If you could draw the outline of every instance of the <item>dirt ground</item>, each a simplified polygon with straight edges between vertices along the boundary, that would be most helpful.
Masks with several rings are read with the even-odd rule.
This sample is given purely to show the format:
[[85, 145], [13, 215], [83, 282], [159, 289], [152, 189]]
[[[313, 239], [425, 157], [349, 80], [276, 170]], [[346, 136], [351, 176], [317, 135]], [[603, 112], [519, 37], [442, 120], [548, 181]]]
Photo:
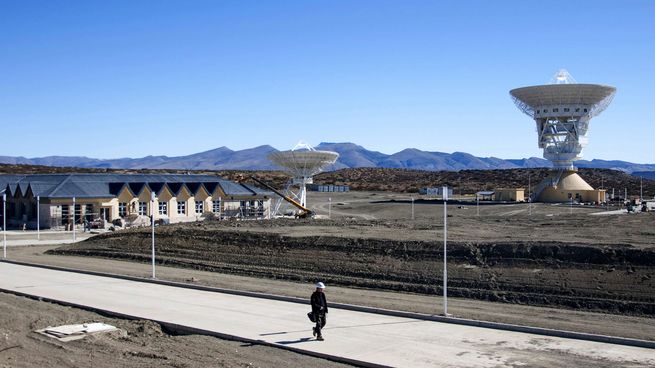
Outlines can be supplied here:
[[[457, 202], [448, 206], [449, 295], [459, 297], [528, 305], [551, 306], [645, 316], [655, 316], [655, 233], [652, 229], [655, 213], [612, 215], [591, 215], [605, 209], [538, 204], [531, 207], [527, 204], [480, 205]], [[354, 193], [336, 195], [329, 211], [332, 219], [241, 221], [210, 221], [164, 226], [156, 229], [158, 262], [165, 265], [223, 273], [304, 282], [311, 282], [321, 279], [334, 285], [437, 295], [442, 294], [443, 252], [443, 203], [423, 199], [414, 203], [414, 220], [411, 220], [411, 201], [399, 194]], [[133, 229], [95, 237], [84, 242], [51, 250], [51, 254], [85, 256], [146, 262], [150, 259], [150, 229]], [[320, 215], [325, 211], [325, 195], [312, 194], [309, 202]]]
[[[449, 311], [459, 317], [652, 340], [655, 335], [655, 298], [654, 213], [595, 216], [589, 214], [604, 209], [537, 204], [480, 205], [479, 210], [473, 203], [448, 205], [449, 273]], [[157, 277], [168, 280], [307, 298], [316, 279], [328, 282], [329, 301], [432, 314], [441, 312], [440, 288], [443, 224], [443, 208], [439, 203], [417, 200], [414, 204], [414, 220], [411, 219], [411, 202], [406, 194], [353, 192], [349, 193], [310, 193], [309, 203], [321, 218], [331, 214], [331, 219], [221, 222], [205, 222], [158, 227], [157, 232]], [[204, 366], [213, 364], [210, 356], [221, 356], [223, 366], [295, 366], [326, 366], [327, 362], [276, 350], [258, 353], [264, 347], [234, 347], [240, 354], [229, 355], [233, 343], [200, 336], [170, 336], [164, 333], [143, 344], [138, 331], [145, 322], [116, 320], [113, 324], [135, 324], [125, 330], [134, 332], [135, 349], [125, 342], [127, 351], [142, 351], [136, 355], [121, 353], [113, 346], [124, 341], [107, 343], [115, 354], [125, 360], [125, 366], [159, 366], [190, 355], [191, 360], [170, 366]], [[149, 229], [134, 229], [123, 232], [98, 236], [75, 245], [57, 246], [10, 247], [9, 259], [120, 274], [148, 277], [150, 244]], [[113, 354], [102, 355], [102, 349], [87, 345], [75, 351], [80, 362], [98, 361]], [[40, 325], [24, 323], [13, 333], [23, 337], [20, 344], [53, 344], [41, 342], [29, 332]], [[60, 306], [29, 301], [40, 305], [17, 309], [42, 311], [47, 315], [58, 315]], [[18, 347], [0, 353], [20, 360]], [[207, 354], [179, 351], [195, 344]], [[49, 351], [34, 355], [33, 365], [43, 362]], [[61, 366], [77, 366], [66, 362], [66, 353], [60, 358]], [[227, 349], [222, 355], [213, 353], [216, 346]], [[260, 354], [274, 361], [255, 361]], [[80, 322], [76, 316], [64, 323]], [[78, 344], [97, 344], [90, 340]], [[70, 349], [54, 347], [55, 351]]]
[[[102, 368], [125, 367], [286, 367], [347, 367], [345, 365], [269, 347], [219, 339], [214, 337], [195, 335], [172, 335], [163, 330], [158, 324], [149, 321], [117, 319], [82, 310], [4, 293], [0, 294], [0, 367], [87, 367]], [[75, 323], [102, 322], [118, 327], [119, 331], [109, 333], [92, 335], [80, 340], [64, 342], [35, 333], [33, 330]]]

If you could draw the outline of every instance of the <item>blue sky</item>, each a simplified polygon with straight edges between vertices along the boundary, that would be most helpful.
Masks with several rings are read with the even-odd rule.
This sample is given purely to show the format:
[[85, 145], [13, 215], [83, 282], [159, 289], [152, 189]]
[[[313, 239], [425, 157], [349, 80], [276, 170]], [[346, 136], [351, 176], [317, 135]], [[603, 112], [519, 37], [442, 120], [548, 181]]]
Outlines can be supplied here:
[[652, 113], [655, 79], [655, 1], [497, 1], [241, 1], [138, 1], [60, 1], [0, 0], [0, 122], [3, 136], [0, 154], [14, 156], [79, 155], [103, 158], [190, 154], [223, 146], [240, 149], [269, 144], [279, 149], [289, 149], [298, 142], [353, 142], [388, 154], [410, 147], [431, 151], [460, 152], [505, 158], [540, 157], [534, 123], [514, 106], [507, 92], [514, 87], [547, 83], [559, 68], [566, 68], [578, 82], [608, 84], [619, 88], [614, 101], [604, 113], [592, 120], [585, 158], [614, 159], [655, 164], [655, 150], [643, 141], [652, 140]]

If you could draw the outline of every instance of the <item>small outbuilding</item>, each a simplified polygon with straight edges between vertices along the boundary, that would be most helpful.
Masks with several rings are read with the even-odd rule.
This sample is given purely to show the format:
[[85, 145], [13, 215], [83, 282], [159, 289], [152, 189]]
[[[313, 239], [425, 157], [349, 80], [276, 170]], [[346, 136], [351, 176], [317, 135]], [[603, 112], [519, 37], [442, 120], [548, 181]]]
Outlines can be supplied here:
[[495, 192], [493, 191], [480, 191], [476, 193], [476, 199], [484, 201], [489, 201], [493, 200], [493, 197]]
[[500, 189], [495, 189], [495, 193], [494, 198], [496, 201], [513, 202], [525, 202], [525, 188], [498, 188]]

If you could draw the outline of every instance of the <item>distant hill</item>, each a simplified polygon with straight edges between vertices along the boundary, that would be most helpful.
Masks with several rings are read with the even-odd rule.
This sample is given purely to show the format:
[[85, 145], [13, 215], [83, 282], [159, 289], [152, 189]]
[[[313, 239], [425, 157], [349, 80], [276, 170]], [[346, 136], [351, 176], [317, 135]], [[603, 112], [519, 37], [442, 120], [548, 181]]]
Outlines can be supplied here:
[[[53, 156], [34, 158], [0, 156], [0, 163], [10, 164], [37, 165], [64, 167], [121, 169], [167, 169], [190, 170], [273, 170], [278, 168], [266, 158], [268, 154], [277, 150], [269, 144], [237, 151], [224, 147], [185, 156], [149, 156], [138, 158], [101, 159], [75, 156]], [[551, 162], [541, 158], [504, 159], [493, 157], [477, 157], [464, 152], [451, 153], [424, 151], [413, 148], [408, 148], [390, 155], [370, 150], [353, 143], [324, 143], [319, 144], [315, 149], [334, 151], [340, 154], [339, 159], [333, 166], [326, 168], [330, 171], [348, 168], [394, 168], [415, 170], [440, 171], [479, 170], [551, 167]], [[596, 168], [620, 170], [627, 173], [640, 172], [655, 172], [655, 164], [637, 164], [623, 161], [583, 160], [575, 163], [580, 168]]]
[[655, 171], [636, 171], [631, 174], [636, 177], [641, 177], [644, 179], [655, 180]]

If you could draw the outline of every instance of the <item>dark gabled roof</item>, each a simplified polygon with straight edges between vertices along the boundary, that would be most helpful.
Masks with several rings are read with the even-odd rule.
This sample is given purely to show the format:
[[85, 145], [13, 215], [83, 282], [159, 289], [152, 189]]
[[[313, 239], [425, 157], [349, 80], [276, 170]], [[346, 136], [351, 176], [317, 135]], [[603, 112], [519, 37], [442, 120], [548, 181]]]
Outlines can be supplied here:
[[137, 196], [139, 196], [146, 187], [146, 183], [144, 182], [129, 182], [131, 183], [127, 183], [127, 184], [132, 192], [133, 193]]
[[244, 186], [247, 189], [253, 193], [253, 195], [268, 196], [272, 196], [275, 194], [269, 190], [265, 190], [258, 187], [252, 185], [242, 184], [240, 185]]
[[[14, 185], [22, 180], [25, 176], [26, 175], [0, 175], [0, 191], [3, 191], [7, 189], [8, 185], [12, 184], [13, 185]], [[10, 193], [9, 191], [8, 194]]]
[[187, 182], [185, 184], [189, 190], [193, 195], [196, 195], [201, 186], [201, 183], [199, 182]]
[[127, 184], [125, 183], [119, 182], [121, 183], [108, 183], [109, 189], [110, 194], [111, 194], [114, 196], [118, 196], [122, 190], [123, 188], [127, 186]]
[[249, 196], [254, 194], [252, 191], [240, 184], [228, 181], [223, 181], [218, 183], [226, 196]]
[[204, 186], [207, 191], [210, 195], [215, 191], [218, 185], [218, 182], [207, 182], [202, 184], [204, 185]]
[[[72, 197], [85, 198], [108, 198], [113, 197], [109, 190], [108, 182], [98, 175], [84, 174], [70, 174], [59, 183], [47, 196], [51, 198], [68, 198]], [[32, 178], [25, 178], [30, 180]]]
[[174, 182], [172, 183], [167, 183], [168, 186], [172, 193], [176, 196], [178, 195], [184, 185], [185, 184], [181, 183]]
[[147, 184], [151, 191], [159, 195], [164, 188], [165, 187], [165, 183], [161, 182], [151, 182]]
[[197, 193], [201, 186], [205, 187], [210, 194], [215, 191], [216, 186], [220, 186], [224, 193], [231, 196], [270, 195], [273, 194], [256, 187], [235, 183], [216, 176], [202, 175], [152, 174], [74, 174], [0, 175], [0, 192], [7, 189], [8, 194], [12, 195], [19, 191], [22, 196], [30, 188], [35, 196], [54, 198], [68, 198], [72, 197], [85, 198], [109, 198], [117, 196], [125, 185], [137, 196], [146, 186], [159, 194], [166, 184], [176, 196], [183, 187], [187, 186], [191, 193]]

